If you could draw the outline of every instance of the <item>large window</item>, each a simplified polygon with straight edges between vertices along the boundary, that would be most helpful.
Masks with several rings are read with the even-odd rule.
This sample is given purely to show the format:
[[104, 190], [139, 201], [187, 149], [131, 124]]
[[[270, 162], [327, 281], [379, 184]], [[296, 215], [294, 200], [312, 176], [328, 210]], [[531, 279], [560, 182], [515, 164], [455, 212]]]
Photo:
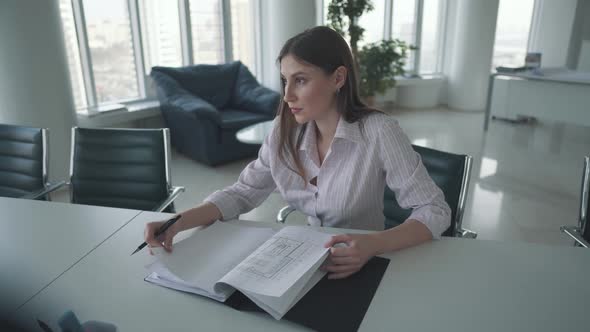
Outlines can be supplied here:
[[440, 62], [442, 51], [442, 43], [441, 43], [444, 30], [444, 0], [424, 0], [424, 3], [421, 30], [421, 46], [419, 52], [419, 65], [421, 73], [435, 73], [440, 71]]
[[84, 0], [83, 5], [85, 16], [88, 45], [94, 80], [97, 103], [113, 102], [119, 100], [137, 99], [140, 95], [138, 85], [138, 77], [135, 64], [135, 58], [129, 14], [126, 0]]
[[192, 37], [193, 53], [194, 63], [206, 63], [215, 64], [224, 62], [224, 32], [222, 6], [222, 0], [190, 0], [190, 17]]
[[385, 1], [381, 0], [377, 1], [373, 1], [374, 9], [370, 12], [366, 14], [359, 18], [359, 25], [365, 29], [362, 40], [358, 44], [359, 48], [369, 43], [373, 43], [384, 39], [385, 17]]
[[232, 46], [232, 54], [233, 58], [239, 60], [244, 64], [252, 71], [254, 70], [256, 61], [255, 56], [255, 43], [251, 37], [255, 35], [254, 24], [254, 20], [256, 13], [252, 4], [252, 0], [231, 0]]
[[75, 106], [77, 109], [86, 107], [86, 95], [80, 57], [80, 53], [77, 41], [76, 30], [72, 8], [69, 0], [60, 0], [60, 7], [65, 45], [72, 91], [74, 99]]
[[[406, 64], [406, 72], [411, 73], [429, 74], [441, 72], [441, 40], [445, 27], [444, 21], [446, 6], [446, 0], [373, 0], [374, 10], [360, 17], [359, 23], [365, 30], [363, 39], [357, 46], [361, 47], [367, 43], [376, 42], [383, 39], [400, 39], [412, 45], [418, 46], [418, 50], [410, 52]], [[324, 22], [327, 23], [327, 11], [330, 0], [324, 0]]]
[[509, 0], [500, 0], [496, 29], [492, 67], [494, 69], [498, 66], [523, 66], [525, 63], [525, 58], [528, 47], [528, 42], [530, 29], [534, 6], [534, 0], [521, 0], [517, 1]]
[[[416, 38], [417, 22], [417, 6], [418, 2], [415, 0], [393, 0], [392, 25], [392, 29], [391, 38], [397, 38], [409, 44], [418, 46], [419, 42]], [[415, 57], [415, 52], [410, 52], [406, 64], [406, 71], [411, 72], [409, 73], [420, 71], [416, 68]]]
[[240, 60], [256, 74], [255, 31], [256, 0], [59, 0], [70, 77], [76, 108], [82, 111], [87, 108], [102, 109], [102, 105], [140, 100], [144, 100], [148, 94], [146, 81], [153, 66], [167, 66], [174, 67], [201, 63], [214, 64]]
[[181, 35], [178, 2], [171, 1], [151, 0], [144, 0], [139, 2], [140, 18], [144, 56], [144, 61], [145, 73], [148, 74], [153, 66], [160, 66], [177, 67], [182, 65], [183, 61], [182, 56]]
[[393, 0], [392, 23], [392, 37], [399, 39], [411, 44], [414, 44], [416, 39], [416, 12], [417, 0]]

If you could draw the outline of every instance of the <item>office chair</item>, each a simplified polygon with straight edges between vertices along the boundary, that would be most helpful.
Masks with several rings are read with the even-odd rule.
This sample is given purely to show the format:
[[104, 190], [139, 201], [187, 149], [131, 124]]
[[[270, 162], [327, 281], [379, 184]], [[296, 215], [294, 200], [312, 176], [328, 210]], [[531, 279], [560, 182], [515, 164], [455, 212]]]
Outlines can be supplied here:
[[[462, 228], [462, 221], [470, 178], [472, 163], [472, 157], [468, 155], [459, 155], [428, 148], [413, 145], [414, 150], [420, 154], [423, 163], [435, 183], [444, 193], [446, 202], [448, 203], [452, 211], [450, 227], [442, 234], [443, 236], [473, 238], [477, 238], [477, 233]], [[394, 193], [386, 186], [384, 194], [384, 214], [386, 218], [385, 223], [386, 229], [396, 226], [404, 222], [411, 215], [412, 209], [402, 209], [398, 204]], [[294, 209], [288, 205], [280, 210], [277, 216], [277, 222], [284, 223], [287, 217]]]
[[0, 196], [6, 197], [45, 200], [49, 199], [49, 193], [59, 188], [64, 182], [52, 184], [47, 181], [48, 173], [48, 130], [43, 128], [39, 128], [0, 124]]
[[578, 222], [578, 226], [561, 226], [560, 230], [570, 236], [575, 241], [573, 245], [589, 248], [590, 246], [590, 228], [587, 223], [587, 218], [589, 210], [589, 198], [590, 176], [590, 157], [586, 156], [584, 159], [584, 164], [581, 189], [579, 217]]
[[94, 129], [73, 127], [72, 132], [69, 187], [70, 191], [70, 199], [73, 203], [162, 212], [174, 212], [173, 202], [185, 188], [171, 186], [169, 132], [167, 128], [161, 129]]

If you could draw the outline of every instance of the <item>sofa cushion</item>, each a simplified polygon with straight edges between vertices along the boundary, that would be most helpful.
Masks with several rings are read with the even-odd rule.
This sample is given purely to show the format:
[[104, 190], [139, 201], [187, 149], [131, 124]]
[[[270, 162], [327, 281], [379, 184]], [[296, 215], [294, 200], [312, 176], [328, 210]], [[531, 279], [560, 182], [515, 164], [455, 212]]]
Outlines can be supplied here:
[[220, 109], [228, 106], [232, 93], [239, 68], [241, 64], [238, 61], [227, 64], [215, 65], [208, 65], [204, 64], [179, 68], [161, 67], [154, 67], [153, 70], [166, 74], [174, 79], [186, 90], [202, 98], [217, 108]]
[[226, 109], [220, 112], [221, 116], [221, 129], [237, 129], [245, 127], [254, 124], [273, 119], [267, 115], [260, 114], [243, 111], [239, 110], [230, 109]]

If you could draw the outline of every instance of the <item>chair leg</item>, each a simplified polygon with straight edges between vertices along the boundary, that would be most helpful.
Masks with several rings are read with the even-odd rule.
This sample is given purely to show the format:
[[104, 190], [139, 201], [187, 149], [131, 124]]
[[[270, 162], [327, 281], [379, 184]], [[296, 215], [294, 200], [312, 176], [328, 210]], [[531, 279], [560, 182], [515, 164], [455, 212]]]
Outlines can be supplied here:
[[582, 237], [580, 233], [580, 229], [578, 227], [570, 226], [562, 226], [561, 225], [560, 230], [569, 236], [575, 241], [575, 245], [583, 247], [588, 248], [590, 247], [590, 243], [589, 243]]
[[466, 229], [461, 228], [461, 229], [458, 230], [456, 234], [457, 237], [465, 238], [476, 239], [478, 234], [476, 232]]

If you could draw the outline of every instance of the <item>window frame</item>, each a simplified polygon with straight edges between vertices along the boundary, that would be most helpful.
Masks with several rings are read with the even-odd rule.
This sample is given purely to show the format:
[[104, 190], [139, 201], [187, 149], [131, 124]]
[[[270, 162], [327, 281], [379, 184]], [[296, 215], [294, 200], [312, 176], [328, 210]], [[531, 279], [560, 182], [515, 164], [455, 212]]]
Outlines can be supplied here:
[[[99, 103], [97, 98], [94, 74], [92, 68], [92, 58], [90, 52], [83, 0], [71, 0], [72, 11], [76, 33], [76, 42], [78, 46], [85, 93], [86, 106], [75, 110], [82, 113], [100, 111], [101, 108], [112, 109], [107, 105], [131, 103], [151, 100], [149, 91], [148, 76], [145, 72], [145, 57], [142, 36], [139, 0], [125, 0], [131, 27], [131, 35], [139, 94], [138, 98], [125, 99]], [[175, 0], [178, 2], [181, 46], [181, 63], [185, 66], [194, 65], [190, 11], [189, 0]], [[261, 4], [260, 0], [250, 0], [250, 11], [254, 16], [252, 20], [253, 41], [255, 46], [253, 51], [254, 69], [255, 74], [259, 77], [262, 71], [260, 49], [261, 37], [260, 16]], [[233, 56], [231, 10], [231, 0], [221, 0], [221, 17], [223, 28], [223, 38], [222, 42], [224, 49], [224, 62], [230, 62], [234, 60]]]
[[[437, 55], [435, 68], [435, 72], [420, 72], [420, 57], [422, 37], [422, 29], [424, 10], [424, 0], [416, 0], [415, 7], [414, 28], [415, 34], [411, 44], [419, 46], [414, 52], [413, 57], [408, 64], [408, 69], [406, 72], [411, 75], [430, 75], [442, 73], [442, 69], [444, 58], [444, 51], [443, 47], [446, 34], [447, 20], [448, 0], [440, 0], [440, 4], [437, 31], [438, 35], [437, 40], [437, 48], [439, 51]], [[392, 39], [393, 23], [393, 14], [394, 2], [400, 0], [374, 0], [377, 1], [384, 1], [384, 16], [383, 39], [388, 40]], [[323, 9], [325, 6], [325, 2], [331, 0], [322, 0], [321, 11], [323, 25], [327, 25], [326, 14]]]

